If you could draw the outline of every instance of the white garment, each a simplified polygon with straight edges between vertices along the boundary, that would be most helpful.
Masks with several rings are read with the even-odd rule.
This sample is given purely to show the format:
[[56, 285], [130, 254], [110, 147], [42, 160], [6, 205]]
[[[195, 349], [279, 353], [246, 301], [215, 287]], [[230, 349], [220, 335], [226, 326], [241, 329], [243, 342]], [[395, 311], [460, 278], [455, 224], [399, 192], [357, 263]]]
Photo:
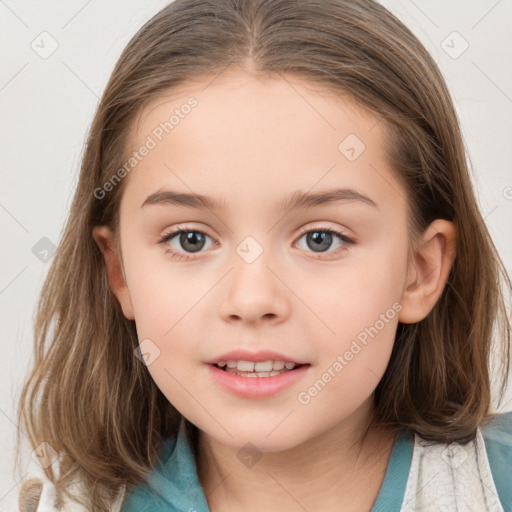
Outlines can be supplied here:
[[479, 428], [475, 439], [465, 445], [460, 445], [455, 442], [450, 444], [436, 443], [432, 445], [415, 434], [415, 439], [410, 470], [403, 502], [400, 512], [505, 512], [500, 502], [491, 471], [483, 437]]
[[[72, 502], [68, 500], [64, 501], [63, 507], [59, 509], [55, 506], [56, 496], [56, 492], [55, 485], [49, 480], [41, 467], [35, 463], [31, 463], [29, 473], [28, 479], [37, 479], [42, 483], [42, 487], [38, 505], [34, 512], [90, 512], [83, 506], [76, 502]], [[109, 512], [120, 512], [125, 493], [125, 486], [122, 486], [117, 497], [111, 505]], [[60, 474], [59, 469], [59, 462], [60, 458], [56, 458], [51, 464], [53, 472], [57, 477]], [[79, 485], [75, 483], [73, 490], [79, 489]]]

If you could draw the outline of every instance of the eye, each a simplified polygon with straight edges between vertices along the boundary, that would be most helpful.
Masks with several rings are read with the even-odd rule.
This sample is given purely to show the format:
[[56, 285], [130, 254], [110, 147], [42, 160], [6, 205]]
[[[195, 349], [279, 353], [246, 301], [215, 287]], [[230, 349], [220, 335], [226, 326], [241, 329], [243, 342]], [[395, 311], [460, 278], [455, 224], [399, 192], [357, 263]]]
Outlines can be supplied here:
[[[307, 247], [312, 248], [313, 252], [319, 254], [326, 252], [333, 243], [333, 238], [338, 238], [341, 242], [341, 249], [346, 248], [347, 245], [352, 245], [356, 242], [342, 232], [332, 228], [319, 228], [315, 229], [302, 229], [302, 235], [299, 239], [302, 239], [306, 235], [305, 239]], [[332, 253], [338, 251], [329, 251]]]
[[[190, 229], [186, 226], [183, 228], [177, 228], [167, 233], [160, 239], [158, 243], [166, 247], [166, 254], [170, 254], [172, 258], [183, 260], [191, 259], [191, 254], [198, 253], [206, 246], [206, 238], [211, 239], [211, 237], [202, 231], [195, 229]], [[342, 249], [348, 245], [352, 245], [356, 242], [342, 232], [332, 228], [319, 228], [315, 229], [302, 229], [299, 241], [306, 235], [306, 243], [308, 247], [312, 248], [312, 252], [319, 254], [326, 252], [333, 243], [333, 238], [338, 238], [342, 243], [340, 244]], [[180, 245], [182, 250], [176, 249], [176, 245]], [[329, 253], [335, 253], [338, 251], [329, 251]], [[170, 243], [176, 239], [174, 245]]]
[[[160, 239], [158, 243], [166, 246], [166, 253], [169, 253], [173, 258], [182, 259], [191, 259], [187, 252], [194, 253], [200, 252], [205, 247], [205, 239], [210, 237], [202, 231], [195, 229], [189, 229], [186, 227], [181, 229], [176, 229], [166, 234]], [[185, 250], [185, 253], [179, 251], [173, 248], [169, 242], [174, 241]]]

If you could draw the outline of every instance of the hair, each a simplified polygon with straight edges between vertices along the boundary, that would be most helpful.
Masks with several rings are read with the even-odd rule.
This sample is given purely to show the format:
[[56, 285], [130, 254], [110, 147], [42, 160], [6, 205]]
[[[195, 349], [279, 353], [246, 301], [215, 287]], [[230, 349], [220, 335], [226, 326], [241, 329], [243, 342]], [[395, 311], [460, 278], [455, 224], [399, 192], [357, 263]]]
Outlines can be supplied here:
[[[62, 237], [42, 289], [35, 320], [34, 363], [21, 392], [18, 416], [34, 448], [45, 441], [63, 456], [59, 476], [49, 466], [44, 472], [56, 486], [58, 497], [65, 493], [94, 510], [105, 510], [123, 483], [129, 489], [143, 483], [156, 463], [163, 439], [175, 437], [182, 415], [170, 404], [134, 353], [139, 344], [134, 321], [127, 320], [109, 285], [103, 256], [91, 234], [95, 225], [108, 225], [118, 237], [119, 210], [125, 179], [99, 200], [93, 192], [111, 179], [127, 159], [131, 127], [147, 104], [178, 86], [221, 73], [229, 66], [259, 78], [294, 77], [339, 96], [346, 96], [379, 118], [385, 128], [387, 158], [407, 193], [411, 241], [417, 239], [434, 219], [453, 220], [458, 233], [457, 254], [441, 296], [427, 317], [414, 324], [399, 324], [389, 364], [374, 393], [374, 412], [370, 423], [398, 430], [410, 429], [431, 442], [467, 442], [475, 437], [477, 428], [492, 417], [490, 369], [493, 341], [499, 342], [502, 398], [506, 386], [510, 363], [510, 325], [502, 287], [512, 285], [479, 210], [471, 180], [467, 153], [450, 94], [435, 61], [411, 31], [384, 7], [372, 0], [177, 0], [162, 9], [138, 31], [121, 54], [97, 108], [84, 151], [77, 187]], [[88, 490], [82, 497], [71, 494], [70, 485], [76, 476]]]

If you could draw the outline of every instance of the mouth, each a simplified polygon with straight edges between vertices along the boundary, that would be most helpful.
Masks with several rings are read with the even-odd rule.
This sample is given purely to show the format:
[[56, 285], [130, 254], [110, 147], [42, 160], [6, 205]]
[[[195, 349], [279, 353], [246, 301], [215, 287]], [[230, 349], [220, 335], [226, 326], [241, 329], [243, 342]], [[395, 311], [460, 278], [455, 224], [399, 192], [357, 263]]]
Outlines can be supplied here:
[[293, 372], [310, 364], [303, 364], [274, 360], [256, 362], [240, 360], [239, 361], [229, 360], [227, 361], [219, 361], [211, 365], [229, 374], [245, 377], [272, 377], [287, 373]]
[[257, 361], [227, 359], [216, 361], [211, 359], [208, 363], [213, 381], [218, 384], [225, 390], [247, 399], [266, 399], [296, 384], [308, 374], [309, 363], [302, 364], [288, 360], [274, 359], [262, 360], [264, 356], [260, 355], [254, 357]]

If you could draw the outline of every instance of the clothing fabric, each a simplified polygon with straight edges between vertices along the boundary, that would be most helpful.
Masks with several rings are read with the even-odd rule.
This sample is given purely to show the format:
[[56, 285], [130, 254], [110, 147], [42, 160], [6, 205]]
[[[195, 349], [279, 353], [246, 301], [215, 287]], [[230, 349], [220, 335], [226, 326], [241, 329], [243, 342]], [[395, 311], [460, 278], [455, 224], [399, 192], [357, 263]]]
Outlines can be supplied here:
[[[370, 512], [512, 512], [512, 412], [497, 414], [484, 428], [478, 428], [475, 439], [464, 445], [427, 442], [415, 433], [403, 432], [398, 434], [389, 459], [385, 476], [376, 500]], [[192, 445], [187, 435], [185, 421], [182, 420], [176, 439], [167, 439], [163, 444], [160, 457], [148, 482], [127, 493], [122, 488], [117, 499], [112, 505], [110, 512], [210, 512], [204, 492], [198, 478]], [[53, 506], [54, 493], [50, 482], [46, 481], [43, 486], [43, 492], [36, 512], [50, 512], [56, 510]], [[83, 512], [83, 509], [70, 507], [65, 511], [74, 512]]]

